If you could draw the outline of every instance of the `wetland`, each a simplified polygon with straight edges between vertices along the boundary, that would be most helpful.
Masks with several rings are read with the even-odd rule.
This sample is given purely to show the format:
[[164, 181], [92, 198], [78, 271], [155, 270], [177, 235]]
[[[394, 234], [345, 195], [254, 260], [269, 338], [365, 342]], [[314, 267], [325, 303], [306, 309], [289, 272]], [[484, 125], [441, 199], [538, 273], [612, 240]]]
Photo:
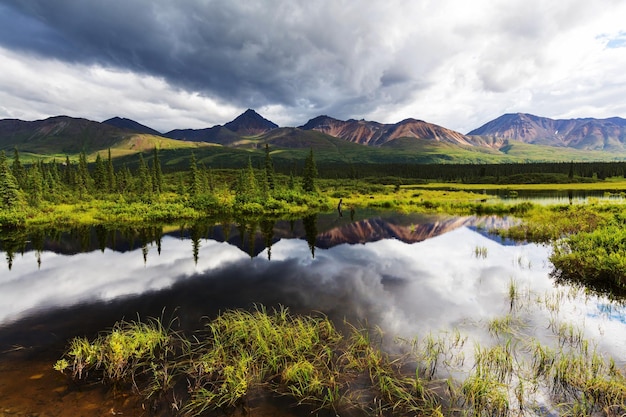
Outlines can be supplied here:
[[[212, 415], [511, 415], [618, 414], [624, 411], [626, 348], [626, 311], [619, 296], [555, 277], [551, 244], [503, 237], [493, 231], [520, 228], [521, 220], [513, 217], [411, 213], [358, 208], [352, 212], [315, 214], [296, 219], [201, 221], [184, 225], [154, 225], [121, 229], [88, 226], [3, 235], [1, 250], [6, 261], [0, 277], [0, 395], [5, 415], [169, 415], [173, 413]], [[130, 340], [138, 330], [160, 334], [146, 351], [131, 349], [127, 365], [111, 369], [111, 358], [92, 363], [77, 356], [77, 346], [111, 352], [111, 340]], [[289, 346], [286, 354], [274, 351], [264, 354], [251, 336], [232, 344], [237, 322], [248, 331], [265, 322], [261, 340], [270, 345], [289, 339], [296, 325], [300, 341], [309, 340], [311, 351]], [[209, 352], [229, 352], [217, 359]]]

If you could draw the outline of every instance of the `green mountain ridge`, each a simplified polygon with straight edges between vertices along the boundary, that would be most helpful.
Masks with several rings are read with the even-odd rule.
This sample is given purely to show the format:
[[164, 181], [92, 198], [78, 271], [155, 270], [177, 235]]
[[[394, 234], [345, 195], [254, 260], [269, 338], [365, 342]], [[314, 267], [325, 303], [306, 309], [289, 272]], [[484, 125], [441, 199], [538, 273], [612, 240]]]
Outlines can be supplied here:
[[[232, 122], [204, 129], [179, 129], [160, 135], [153, 134], [154, 130], [129, 119], [113, 118], [101, 123], [85, 119], [60, 116], [30, 122], [13, 119], [0, 120], [0, 148], [9, 153], [16, 148], [29, 159], [71, 156], [84, 152], [94, 159], [97, 152], [105, 152], [110, 148], [114, 158], [131, 159], [136, 153], [158, 148], [163, 150], [164, 165], [174, 167], [184, 162], [192, 150], [203, 164], [209, 166], [229, 168], [240, 167], [250, 158], [257, 159], [263, 154], [266, 144], [270, 147], [275, 163], [286, 167], [304, 160], [310, 148], [314, 149], [318, 163], [344, 164], [357, 164], [484, 163], [579, 161], [607, 161], [626, 160], [626, 153], [611, 148], [611, 152], [530, 143], [491, 135], [465, 135], [415, 119], [407, 119], [393, 125], [351, 120], [345, 122], [322, 115], [302, 127], [280, 127], [249, 109]], [[362, 144], [359, 140], [359, 131], [368, 137]]]

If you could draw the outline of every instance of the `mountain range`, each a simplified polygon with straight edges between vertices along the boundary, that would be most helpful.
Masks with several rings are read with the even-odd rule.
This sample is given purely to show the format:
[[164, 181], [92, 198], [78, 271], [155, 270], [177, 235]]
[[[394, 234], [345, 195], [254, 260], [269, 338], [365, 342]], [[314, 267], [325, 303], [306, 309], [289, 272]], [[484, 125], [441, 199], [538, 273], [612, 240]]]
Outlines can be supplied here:
[[[163, 133], [127, 118], [115, 117], [101, 122], [63, 116], [34, 121], [11, 119], [0, 120], [0, 148], [10, 152], [16, 146], [20, 151], [38, 155], [92, 153], [113, 148], [117, 155], [131, 153], [155, 147], [174, 149], [180, 147], [203, 148], [214, 146], [233, 149], [260, 149], [267, 142], [272, 148], [293, 149], [312, 148], [337, 152], [344, 156], [353, 153], [366, 153], [368, 162], [384, 161], [419, 162], [497, 162], [501, 156], [506, 161], [585, 159], [605, 160], [610, 159], [626, 159], [626, 120], [618, 117], [603, 119], [588, 118], [556, 120], [524, 113], [505, 114], [465, 134], [434, 124], [411, 118], [392, 124], [353, 119], [341, 120], [324, 115], [316, 117], [297, 127], [281, 127], [249, 108], [231, 122], [202, 129], [178, 129]], [[432, 156], [424, 159], [425, 154]]]

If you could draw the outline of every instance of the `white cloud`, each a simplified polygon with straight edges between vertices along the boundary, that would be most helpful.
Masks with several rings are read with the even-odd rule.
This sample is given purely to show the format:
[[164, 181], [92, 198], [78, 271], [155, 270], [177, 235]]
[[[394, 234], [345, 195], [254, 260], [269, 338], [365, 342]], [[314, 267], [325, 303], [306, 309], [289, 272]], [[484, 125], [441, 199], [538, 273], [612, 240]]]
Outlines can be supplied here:
[[58, 115], [66, 115], [100, 121], [116, 116], [127, 117], [163, 132], [176, 128], [203, 128], [223, 123], [237, 116], [243, 110], [195, 92], [189, 92], [169, 85], [165, 79], [124, 70], [94, 65], [71, 63], [19, 53], [0, 48], [0, 59], [4, 63], [0, 68], [0, 118], [18, 118], [24, 120], [33, 120]]

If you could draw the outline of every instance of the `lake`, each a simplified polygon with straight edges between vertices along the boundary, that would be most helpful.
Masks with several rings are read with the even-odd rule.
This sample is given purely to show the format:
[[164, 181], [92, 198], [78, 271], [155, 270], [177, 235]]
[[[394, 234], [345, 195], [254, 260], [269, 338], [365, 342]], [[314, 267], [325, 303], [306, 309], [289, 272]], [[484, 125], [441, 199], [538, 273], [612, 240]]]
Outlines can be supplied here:
[[[568, 324], [602, 354], [614, 357], [620, 367], [626, 362], [626, 311], [622, 304], [577, 288], [555, 284], [551, 277], [550, 246], [504, 241], [488, 230], [514, 223], [515, 219], [419, 215], [363, 211], [347, 214], [328, 213], [297, 220], [207, 223], [188, 226], [161, 226], [113, 231], [94, 228], [66, 231], [50, 231], [34, 236], [3, 237], [1, 249], [5, 261], [0, 277], [0, 415], [150, 415], [138, 399], [125, 393], [114, 393], [102, 384], [77, 387], [51, 368], [73, 336], [93, 336], [121, 321], [152, 317], [173, 318], [183, 331], [199, 328], [203, 318], [211, 318], [229, 309], [285, 306], [294, 314], [324, 313], [340, 327], [344, 321], [379, 328], [385, 333], [385, 348], [391, 351], [403, 349], [396, 340], [431, 337], [445, 339], [458, 332], [467, 341], [452, 353], [459, 359], [454, 366], [443, 366], [437, 371], [443, 377], [462, 378], [472, 371], [470, 358], [476, 354], [476, 346], [497, 343], [491, 326], [498, 318], [514, 316], [522, 335], [515, 340], [531, 339], [551, 345], [561, 343], [563, 325]], [[557, 415], [547, 393], [533, 393], [533, 415]], [[265, 404], [251, 415], [280, 415], [297, 415], [298, 410]]]

